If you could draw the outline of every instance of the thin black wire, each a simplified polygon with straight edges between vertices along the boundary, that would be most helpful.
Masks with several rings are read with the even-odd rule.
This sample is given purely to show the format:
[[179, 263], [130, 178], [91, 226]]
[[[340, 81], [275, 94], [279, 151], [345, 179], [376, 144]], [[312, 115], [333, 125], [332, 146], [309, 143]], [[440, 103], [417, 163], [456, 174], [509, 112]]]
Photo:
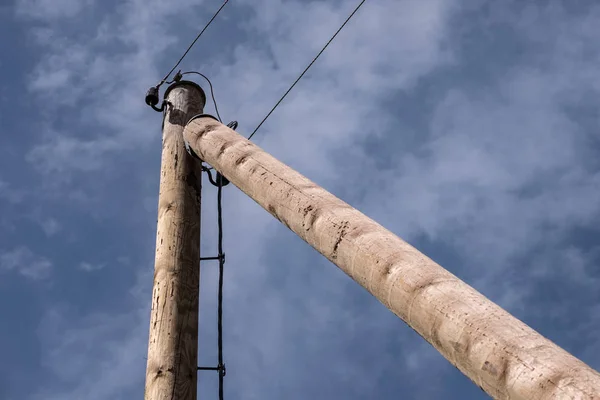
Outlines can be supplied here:
[[[228, 185], [229, 181], [223, 176], [218, 171], [214, 180], [210, 169], [202, 164], [202, 170], [207, 172], [208, 178], [211, 183], [218, 188], [217, 195], [217, 211], [218, 233], [218, 251], [219, 269], [218, 292], [218, 314], [217, 318], [218, 340], [218, 364], [216, 368], [212, 367], [198, 367], [198, 370], [217, 370], [219, 374], [219, 400], [224, 400], [224, 378], [226, 374], [226, 370], [223, 358], [223, 290], [224, 274], [225, 254], [223, 250], [223, 223], [222, 200], [222, 192], [223, 186]], [[238, 121], [232, 121], [226, 125], [232, 129], [236, 129], [238, 125]]]
[[345, 26], [360, 8], [366, 0], [362, 0], [354, 10], [335, 33], [329, 40], [321, 50], [304, 70], [300, 75], [269, 112], [263, 119], [250, 135], [247, 139], [251, 139], [252, 137], [269, 117], [279, 105], [288, 94], [316, 61], [338, 34]]
[[213, 86], [209, 78], [203, 74], [199, 72], [195, 71], [190, 71], [182, 73], [182, 75], [192, 74], [196, 74], [202, 77], [208, 82], [210, 89], [211, 95], [214, 105], [218, 120], [222, 123], [222, 120], [220, 116], [214, 94]]
[[223, 400], [223, 380], [225, 373], [223, 359], [223, 335], [222, 322], [223, 282], [225, 257], [223, 251], [223, 232], [222, 209], [222, 197], [223, 177], [218, 173], [217, 178], [218, 189], [217, 194], [218, 229], [218, 243], [219, 265], [218, 302], [218, 349], [219, 395], [219, 400]]
[[209, 26], [228, 2], [230, 0], [225, 0], [221, 6], [215, 13], [194, 40], [189, 46], [185, 52], [180, 58], [175, 65], [160, 82], [157, 87], [160, 87], [168, 78], [171, 74], [179, 65], [197, 41]]
[[[217, 367], [198, 367], [198, 370], [216, 370], [219, 374], [219, 400], [223, 400], [224, 392], [224, 377], [226, 373], [225, 365], [223, 359], [223, 320], [222, 316], [223, 312], [223, 289], [224, 273], [225, 255], [223, 251], [223, 233], [222, 200], [222, 188], [230, 182], [218, 172], [214, 180], [210, 170], [206, 166], [202, 165], [202, 170], [207, 172], [209, 182], [218, 188], [217, 195], [217, 209], [218, 231], [218, 251], [219, 269], [218, 294], [218, 314], [217, 318], [218, 340], [218, 363]], [[233, 121], [226, 126], [237, 126], [237, 121]]]

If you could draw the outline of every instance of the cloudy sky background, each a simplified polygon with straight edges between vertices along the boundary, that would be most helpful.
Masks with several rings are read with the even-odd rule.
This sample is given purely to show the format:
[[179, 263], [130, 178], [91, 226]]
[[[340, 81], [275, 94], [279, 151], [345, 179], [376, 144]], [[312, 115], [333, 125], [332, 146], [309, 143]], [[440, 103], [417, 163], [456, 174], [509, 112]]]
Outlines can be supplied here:
[[[547, 337], [592, 366], [600, 370], [600, 267], [600, 135], [598, 130], [600, 97], [600, 6], [593, 1], [523, 1], [369, 0], [254, 138], [261, 147], [386, 226]], [[161, 116], [143, 104], [144, 92], [165, 73], [220, 4], [217, 0], [109, 0], [3, 0], [0, 9], [1, 76], [0, 109], [0, 332], [0, 399], [129, 399], [143, 396], [160, 159]], [[225, 323], [226, 399], [432, 399], [488, 398], [382, 305], [233, 186], [225, 190]], [[248, 134], [356, 5], [357, 1], [232, 0], [182, 64], [183, 70], [198, 70], [212, 78], [223, 119], [240, 121], [239, 132]], [[216, 265], [207, 264], [201, 271], [200, 364], [216, 365]], [[216, 255], [215, 190], [205, 184], [203, 203], [203, 254]], [[199, 373], [199, 396], [216, 399], [216, 373]]]

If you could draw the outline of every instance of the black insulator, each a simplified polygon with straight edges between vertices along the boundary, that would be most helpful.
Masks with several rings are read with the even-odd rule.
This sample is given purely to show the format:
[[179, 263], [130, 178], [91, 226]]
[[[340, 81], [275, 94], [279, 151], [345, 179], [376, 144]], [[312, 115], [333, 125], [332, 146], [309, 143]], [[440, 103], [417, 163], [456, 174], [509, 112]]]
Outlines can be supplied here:
[[158, 103], [159, 101], [159, 91], [158, 87], [152, 87], [148, 89], [145, 99], [146, 104], [154, 108]]

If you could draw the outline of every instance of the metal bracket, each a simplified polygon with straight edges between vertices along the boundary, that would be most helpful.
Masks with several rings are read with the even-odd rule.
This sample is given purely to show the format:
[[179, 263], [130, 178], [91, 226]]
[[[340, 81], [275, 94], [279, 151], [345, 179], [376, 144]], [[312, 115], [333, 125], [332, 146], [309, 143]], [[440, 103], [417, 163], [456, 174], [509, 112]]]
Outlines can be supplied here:
[[190, 118], [186, 125], [190, 123], [194, 120], [199, 118], [203, 118], [206, 117], [211, 118], [217, 121], [219, 120], [214, 116], [209, 114], [202, 113], [204, 114], [198, 114]]
[[[188, 141], [184, 140], [184, 145], [187, 152], [194, 158], [202, 161], [199, 156], [195, 153], [189, 144]], [[208, 117], [218, 121], [219, 120], [215, 117], [209, 114], [198, 114], [192, 117], [191, 117], [189, 121], [187, 122], [186, 126], [195, 119], [199, 118]]]
[[225, 253], [220, 254], [222, 255], [211, 257], [200, 257], [200, 261], [207, 261], [216, 260], [221, 261], [221, 259], [224, 264], [225, 262]]
[[189, 155], [198, 160], [202, 161], [199, 157], [193, 150], [189, 144], [188, 141], [184, 140], [184, 145], [186, 150]]
[[205, 370], [212, 371], [218, 371], [222, 376], [226, 376], [226, 369], [225, 364], [223, 364], [216, 367], [197, 367], [197, 370], [202, 370], [207, 371]]
[[[217, 171], [216, 177], [214, 180], [209, 168], [202, 166], [203, 171], [207, 172], [211, 184], [217, 187], [219, 186], [223, 187], [228, 185], [230, 181]], [[196, 119], [205, 117], [213, 119], [220, 122], [215, 116], [208, 114], [203, 113], [194, 116], [190, 118], [186, 125], [186, 126]], [[202, 161], [199, 156], [195, 153], [187, 141], [184, 140], [184, 144], [187, 152], [193, 157], [197, 159]], [[232, 129], [236, 129], [238, 125], [237, 121], [231, 121], [227, 126]]]

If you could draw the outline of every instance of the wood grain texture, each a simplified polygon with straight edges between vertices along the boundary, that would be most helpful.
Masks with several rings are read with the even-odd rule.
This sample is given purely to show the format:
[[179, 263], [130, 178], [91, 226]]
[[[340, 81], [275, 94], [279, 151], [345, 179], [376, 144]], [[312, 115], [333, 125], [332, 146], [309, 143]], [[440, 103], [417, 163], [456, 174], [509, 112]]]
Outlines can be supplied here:
[[197, 396], [197, 358], [200, 238], [200, 208], [201, 178], [200, 163], [186, 153], [182, 134], [183, 128], [191, 116], [201, 113], [204, 105], [204, 95], [193, 85], [181, 84], [172, 86], [167, 99], [171, 103], [167, 109], [164, 122], [156, 244], [154, 281], [153, 286], [145, 392], [145, 400], [195, 400]]
[[213, 120], [203, 118], [192, 121], [185, 129], [184, 136], [196, 153], [281, 222], [340, 268], [416, 331], [454, 365], [491, 396], [500, 399], [600, 399], [600, 374], [517, 319], [385, 228], [279, 161], [229, 128]]

